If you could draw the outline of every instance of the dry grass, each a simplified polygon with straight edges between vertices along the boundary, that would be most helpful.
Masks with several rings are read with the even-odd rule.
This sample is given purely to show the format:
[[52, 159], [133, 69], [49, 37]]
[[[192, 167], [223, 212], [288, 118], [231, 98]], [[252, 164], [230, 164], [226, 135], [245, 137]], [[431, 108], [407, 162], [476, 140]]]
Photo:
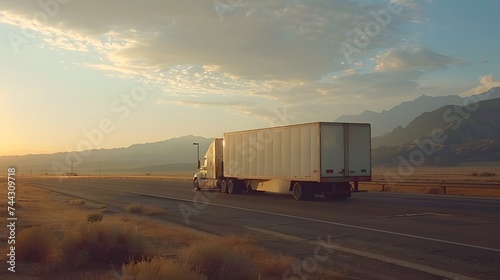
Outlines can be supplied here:
[[396, 192], [397, 190], [398, 189], [394, 186], [387, 186], [382, 190], [385, 192]]
[[45, 262], [49, 260], [49, 258], [55, 254], [55, 246], [57, 242], [57, 238], [54, 234], [54, 232], [46, 228], [40, 227], [32, 227], [23, 229], [17, 234], [16, 239], [16, 243], [21, 244], [18, 246], [16, 246], [16, 253], [19, 260], [35, 262]]
[[252, 238], [245, 236], [228, 235], [228, 236], [199, 240], [180, 252], [179, 258], [193, 269], [207, 275], [209, 279], [257, 279], [264, 276], [265, 279], [282, 277], [284, 272], [292, 267], [294, 263], [294, 257], [280, 254], [276, 255], [258, 245]]
[[124, 207], [125, 212], [142, 215], [156, 215], [163, 214], [166, 212], [162, 209], [157, 207], [150, 206], [146, 206], [139, 203], [129, 203]]
[[430, 194], [442, 194], [442, 192], [441, 188], [435, 187], [431, 187], [433, 188], [427, 188], [427, 193]]
[[125, 206], [124, 210], [129, 213], [140, 214], [144, 214], [145, 210], [145, 208], [142, 204], [138, 203], [130, 203]]
[[191, 269], [208, 276], [208, 280], [225, 279], [243, 280], [258, 279], [259, 274], [255, 263], [248, 255], [236, 252], [229, 247], [221, 245], [215, 238], [210, 240], [202, 240], [181, 251], [179, 255], [180, 260], [188, 265]]
[[207, 277], [194, 272], [187, 267], [180, 264], [174, 261], [156, 257], [149, 261], [143, 260], [139, 262], [133, 262], [122, 266], [122, 274], [125, 278], [130, 277], [135, 280], [157, 280], [172, 279], [207, 280]]
[[68, 200], [68, 203], [72, 205], [83, 205], [85, 204], [85, 200], [81, 199], [70, 199], [72, 200]]
[[[470, 188], [460, 188], [446, 187], [446, 194], [451, 195], [463, 196], [480, 197], [500, 197], [500, 189], [492, 189]], [[385, 192], [389, 191], [404, 193], [424, 194], [427, 193], [429, 188], [423, 187], [401, 186], [393, 187], [385, 185]], [[366, 184], [360, 183], [359, 188], [361, 190], [365, 190], [377, 192], [382, 192], [382, 185]], [[441, 194], [442, 194], [441, 188], [438, 188]]]
[[[457, 182], [500, 182], [500, 177], [498, 173], [498, 164], [494, 164], [494, 165], [446, 167], [416, 167], [411, 174], [404, 174], [404, 179], [409, 180], [419, 180], [423, 181], [427, 180], [434, 181]], [[394, 176], [398, 176], [398, 167], [388, 168], [373, 168], [372, 180], [379, 180], [390, 179]]]
[[103, 217], [102, 213], [98, 212], [95, 212], [88, 214], [87, 219], [88, 222], [93, 223], [97, 222], [102, 221]]
[[[68, 197], [63, 195], [28, 186], [21, 185], [18, 194], [25, 202], [25, 208], [19, 211], [18, 215], [24, 217], [19, 222], [18, 239], [23, 231], [27, 233], [33, 228], [41, 228], [51, 235], [34, 233], [35, 237], [25, 237], [36, 244], [52, 244], [48, 253], [38, 253], [32, 259], [45, 262], [43, 266], [37, 263], [24, 262], [16, 274], [16, 279], [80, 279], [84, 280], [125, 279], [119, 277], [132, 276], [138, 279], [258, 279], [259, 275], [264, 279], [280, 278], [284, 272], [292, 267], [293, 258], [289, 256], [275, 255], [262, 248], [252, 238], [232, 235], [217, 237], [182, 226], [161, 221], [145, 214], [137, 215], [126, 213], [116, 213], [108, 215], [100, 222], [88, 223], [90, 215], [102, 213], [102, 206], [89, 204], [84, 208], [74, 206], [68, 202]], [[173, 256], [179, 260], [167, 260], [164, 256]], [[56, 241], [43, 241], [52, 236]], [[110, 270], [110, 263], [114, 264], [115, 271]], [[0, 260], [5, 261], [6, 256], [0, 256]], [[207, 271], [207, 275], [199, 275], [203, 271]], [[54, 215], [54, 213], [64, 213], [64, 215]], [[147, 209], [149, 205], [141, 205]], [[152, 259], [146, 257], [158, 256]], [[131, 259], [137, 261], [129, 263]]]
[[[498, 173], [498, 165], [493, 164], [491, 165], [465, 166], [453, 167], [418, 167], [409, 174], [399, 175], [397, 167], [389, 168], [373, 168], [372, 181], [385, 180], [401, 180], [425, 182], [439, 182], [443, 183], [450, 182], [457, 182], [466, 183], [470, 182], [479, 183], [500, 183], [500, 176]], [[491, 197], [500, 197], [500, 189], [484, 188], [475, 187], [473, 188], [455, 188], [446, 186], [446, 194], [464, 196]], [[421, 193], [442, 194], [442, 190], [438, 191], [431, 188], [411, 186], [398, 186], [395, 192], [408, 193]], [[366, 184], [360, 183], [360, 190], [378, 191], [382, 191], [382, 186], [378, 185]], [[386, 192], [389, 186], [386, 185]]]
[[476, 176], [485, 177], [492, 177], [496, 176], [496, 173], [488, 172], [476, 173], [478, 172], [475, 172], [471, 173], [471, 176], [478, 177]]
[[130, 260], [139, 260], [143, 258], [152, 256], [152, 250], [150, 246], [143, 235], [135, 231], [131, 228], [115, 223], [110, 223], [100, 222], [102, 223], [80, 224], [76, 225], [72, 230], [68, 232], [61, 244], [61, 248], [63, 259], [67, 261], [70, 266], [75, 268], [88, 267], [106, 267], [111, 263], [120, 265], [126, 263]]
[[261, 274], [272, 278], [281, 279], [285, 271], [291, 269], [294, 263], [295, 259], [293, 256], [280, 254], [276, 255], [270, 255], [264, 256], [259, 256], [255, 258], [255, 260], [260, 270]]
[[243, 236], [229, 235], [219, 238], [216, 242], [222, 246], [229, 248], [234, 252], [249, 256], [255, 263], [261, 275], [280, 278], [286, 270], [290, 269], [294, 262], [294, 257], [281, 254], [273, 254], [268, 251], [257, 244], [256, 241], [248, 236]]
[[[8, 216], [7, 213], [7, 209], [8, 205], [6, 201], [1, 201], [0, 204], [0, 217], [4, 218]], [[17, 205], [16, 206], [17, 208]]]

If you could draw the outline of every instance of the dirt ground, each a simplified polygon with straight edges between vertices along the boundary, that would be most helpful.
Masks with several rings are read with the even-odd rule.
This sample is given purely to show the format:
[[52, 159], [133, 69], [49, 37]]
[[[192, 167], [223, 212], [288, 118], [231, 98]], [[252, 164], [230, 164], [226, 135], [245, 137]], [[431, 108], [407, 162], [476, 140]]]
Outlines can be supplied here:
[[[144, 216], [131, 213], [126, 213], [117, 209], [108, 209], [103, 205], [68, 197], [42, 189], [25, 185], [17, 185], [16, 215], [18, 219], [16, 229], [17, 234], [26, 228], [39, 226], [52, 231], [59, 239], [74, 226], [80, 223], [86, 223], [89, 214], [99, 212], [103, 214], [103, 221], [126, 224], [140, 230], [143, 235], [152, 242], [157, 256], [171, 257], [176, 255], [179, 249], [187, 246], [196, 240], [209, 237], [208, 234], [152, 218], [151, 216]], [[59, 267], [60, 256], [53, 256], [50, 261], [42, 263], [36, 263], [20, 261], [16, 262], [16, 273], [8, 272], [6, 263], [7, 257], [3, 252], [0, 256], [0, 279], [92, 279], [98, 275], [109, 275], [115, 271], [119, 273], [120, 267], [101, 268], [96, 270], [84, 270], [72, 271]], [[0, 237], [1, 244], [0, 251], [7, 252], [7, 232], [2, 230]], [[0, 202], [2, 218], [6, 218], [7, 203], [4, 196]], [[16, 246], [23, 246], [23, 244], [16, 244]]]
[[[398, 168], [374, 168], [372, 172], [372, 181], [396, 180], [401, 181], [424, 182], [437, 182], [445, 184], [448, 183], [475, 183], [500, 184], [500, 166], [490, 165], [479, 165], [477, 166], [449, 167], [422, 167], [416, 168], [411, 172], [405, 169], [398, 170]], [[447, 186], [446, 190], [446, 194], [451, 195], [466, 196], [489, 197], [500, 197], [500, 188], [455, 188]], [[385, 186], [384, 191], [391, 192], [437, 194], [443, 194], [442, 188], [419, 186], [406, 186], [403, 184], [394, 186]], [[371, 184], [360, 184], [360, 190], [378, 191], [382, 191], [382, 185]]]

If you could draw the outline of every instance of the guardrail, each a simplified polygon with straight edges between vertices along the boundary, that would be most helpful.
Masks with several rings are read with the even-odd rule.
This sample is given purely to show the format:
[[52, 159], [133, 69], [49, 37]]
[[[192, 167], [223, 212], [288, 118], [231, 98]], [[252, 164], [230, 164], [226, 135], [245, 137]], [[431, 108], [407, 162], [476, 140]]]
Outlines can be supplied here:
[[441, 188], [443, 194], [447, 194], [447, 188], [468, 188], [491, 189], [500, 189], [500, 182], [449, 182], [427, 181], [391, 181], [377, 180], [379, 181], [360, 182], [360, 184], [380, 185], [383, 191], [385, 191], [386, 186], [417, 187], [432, 187]]

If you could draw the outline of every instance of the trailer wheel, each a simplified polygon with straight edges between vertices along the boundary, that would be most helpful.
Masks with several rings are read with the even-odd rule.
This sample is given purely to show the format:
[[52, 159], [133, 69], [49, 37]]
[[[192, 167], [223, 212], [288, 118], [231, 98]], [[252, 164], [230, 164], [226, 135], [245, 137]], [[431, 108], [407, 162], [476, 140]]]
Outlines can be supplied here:
[[200, 191], [201, 187], [200, 189], [198, 178], [194, 178], [193, 183], [194, 188], [196, 191]]
[[294, 186], [293, 187], [293, 195], [295, 200], [306, 200], [311, 199], [314, 195], [314, 193], [310, 190], [306, 188], [304, 188], [304, 184], [300, 182], [295, 182]]
[[227, 193], [231, 194], [235, 194], [236, 192], [236, 187], [237, 189], [236, 182], [236, 181], [232, 179], [231, 180], [230, 179], [228, 183], [227, 181]]
[[236, 194], [241, 193], [241, 188], [239, 182], [236, 180], [232, 179], [228, 181], [227, 188], [227, 192], [230, 194]]
[[220, 192], [223, 193], [227, 193], [228, 187], [227, 189], [228, 182], [225, 180], [221, 180], [220, 185]]
[[256, 192], [252, 187], [250, 183], [250, 181], [246, 180], [245, 179], [244, 184], [245, 188], [247, 193], [252, 193]]

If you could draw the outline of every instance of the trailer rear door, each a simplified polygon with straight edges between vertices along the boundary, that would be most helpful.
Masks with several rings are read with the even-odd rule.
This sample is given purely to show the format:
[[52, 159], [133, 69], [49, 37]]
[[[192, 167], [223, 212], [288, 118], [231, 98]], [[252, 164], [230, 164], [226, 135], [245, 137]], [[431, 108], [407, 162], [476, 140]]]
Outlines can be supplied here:
[[321, 177], [324, 178], [343, 177], [345, 172], [345, 149], [346, 145], [345, 141], [344, 124], [321, 123], [321, 136], [320, 140], [321, 154]]
[[370, 126], [366, 124], [347, 124], [347, 141], [348, 163], [349, 177], [358, 176], [371, 176], [371, 155], [370, 151], [371, 141], [371, 137]]

